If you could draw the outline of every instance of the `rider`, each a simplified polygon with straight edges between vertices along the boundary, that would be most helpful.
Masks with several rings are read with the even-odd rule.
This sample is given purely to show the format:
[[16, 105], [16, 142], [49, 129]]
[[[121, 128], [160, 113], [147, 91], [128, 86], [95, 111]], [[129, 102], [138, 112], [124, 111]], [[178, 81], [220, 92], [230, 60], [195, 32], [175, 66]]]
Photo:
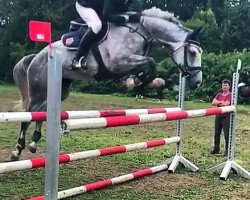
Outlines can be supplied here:
[[[140, 16], [139, 12], [141, 11], [140, 4], [139, 0], [77, 0], [75, 6], [77, 11], [80, 16], [86, 23], [89, 27], [82, 39], [79, 45], [76, 55], [71, 64], [72, 68], [78, 68], [86, 65], [86, 57], [93, 43], [96, 39], [98, 34], [102, 28], [102, 20], [118, 24], [122, 24], [128, 22], [133, 22], [137, 23], [140, 22]], [[133, 14], [129, 16], [121, 13], [127, 12], [132, 3], [136, 6], [138, 10], [138, 14]]]

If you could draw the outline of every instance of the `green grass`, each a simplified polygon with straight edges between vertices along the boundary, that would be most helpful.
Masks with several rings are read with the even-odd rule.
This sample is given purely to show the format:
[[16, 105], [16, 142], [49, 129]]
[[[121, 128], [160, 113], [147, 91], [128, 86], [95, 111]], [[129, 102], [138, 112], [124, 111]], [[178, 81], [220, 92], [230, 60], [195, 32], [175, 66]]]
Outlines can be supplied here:
[[9, 92], [12, 91], [17, 91], [17, 88], [15, 86], [7, 85], [9, 86], [4, 85], [0, 85], [0, 92], [5, 92], [5, 91]]
[[[179, 167], [174, 175], [164, 172], [118, 186], [73, 197], [68, 199], [77, 200], [83, 199], [90, 200], [142, 200], [207, 199], [211, 200], [238, 199], [249, 199], [250, 187], [250, 181], [231, 173], [228, 181], [223, 181], [219, 180], [219, 174], [211, 174], [206, 171], [210, 168], [222, 162], [226, 159], [221, 155], [215, 156], [208, 155], [212, 146], [213, 130], [214, 127], [213, 122], [214, 118], [212, 117], [189, 119], [185, 120], [185, 132], [183, 148], [183, 155], [195, 164], [200, 168], [199, 172], [193, 173]], [[79, 186], [103, 179], [107, 179], [125, 174], [141, 169], [154, 166], [171, 157], [175, 154], [174, 145], [164, 146], [153, 150], [139, 151], [93, 159], [83, 160], [60, 166], [59, 186], [59, 190], [63, 190]], [[73, 132], [70, 136], [61, 138], [61, 152], [74, 152], [124, 144], [136, 143], [152, 139], [171, 137], [175, 132], [176, 122], [161, 122], [134, 126]], [[97, 95], [72, 93], [67, 101], [63, 103], [63, 110], [117, 109], [143, 108], [156, 107], [172, 107], [176, 106], [176, 102], [172, 101], [164, 101], [160, 103], [155, 102], [150, 99], [145, 99], [136, 101], [132, 98], [121, 97], [106, 95]], [[0, 175], [0, 199], [9, 200], [23, 199], [30, 197], [39, 195], [43, 193], [44, 175], [44, 169], [38, 169], [36, 170], [28, 170]], [[250, 106], [240, 106], [239, 108], [237, 132], [236, 137], [236, 161], [247, 169], [250, 170], [250, 123], [248, 111], [250, 110]], [[19, 123], [1, 123], [0, 128], [0, 163], [9, 160], [9, 154], [15, 145], [19, 127]], [[1, 102], [0, 111], [11, 111], [12, 107], [12, 101], [17, 100], [18, 96], [17, 90], [12, 87], [6, 87], [0, 86], [0, 92]], [[43, 137], [39, 145], [39, 152], [35, 155], [30, 154], [27, 150], [23, 151], [21, 159], [26, 159], [43, 155], [45, 146], [45, 137]], [[197, 109], [211, 107], [210, 103], [190, 102], [186, 102], [185, 107], [189, 109]], [[26, 137], [30, 139], [34, 126], [33, 124]], [[42, 132], [45, 133], [45, 125]], [[222, 142], [224, 145], [224, 140], [222, 137]]]

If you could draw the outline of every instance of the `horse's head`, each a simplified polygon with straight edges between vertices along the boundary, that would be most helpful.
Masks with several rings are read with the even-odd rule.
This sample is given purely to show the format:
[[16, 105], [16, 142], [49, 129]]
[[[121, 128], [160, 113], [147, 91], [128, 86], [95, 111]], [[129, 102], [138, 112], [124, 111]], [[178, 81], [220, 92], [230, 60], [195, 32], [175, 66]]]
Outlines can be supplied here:
[[189, 34], [183, 44], [182, 44], [174, 50], [172, 51], [172, 55], [170, 55], [180, 71], [181, 71], [183, 76], [187, 77], [190, 89], [195, 89], [201, 85], [202, 81], [202, 74], [201, 63], [202, 49], [200, 45], [200, 36], [204, 29], [200, 28], [195, 31]]
[[173, 14], [156, 8], [152, 8], [147, 10], [143, 11], [143, 16], [141, 21], [142, 25], [147, 31], [150, 35], [151, 38], [155, 39], [165, 46], [167, 50], [169, 55], [175, 63], [179, 70], [182, 72], [183, 76], [187, 77], [188, 82], [190, 89], [195, 89], [201, 85], [202, 81], [201, 60], [202, 50], [200, 46], [200, 40], [199, 42], [200, 35], [203, 31], [202, 27], [195, 31], [193, 31], [183, 26], [179, 20], [175, 18]]

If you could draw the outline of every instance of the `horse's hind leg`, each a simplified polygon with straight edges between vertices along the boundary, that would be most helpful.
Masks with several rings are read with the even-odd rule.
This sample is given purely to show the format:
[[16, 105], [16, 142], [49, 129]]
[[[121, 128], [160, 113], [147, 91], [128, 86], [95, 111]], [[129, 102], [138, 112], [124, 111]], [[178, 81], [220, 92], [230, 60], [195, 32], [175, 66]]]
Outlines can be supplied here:
[[30, 151], [30, 152], [34, 154], [35, 152], [36, 154], [37, 149], [37, 145], [40, 139], [42, 134], [41, 133], [42, 126], [43, 122], [36, 122], [36, 125], [35, 130], [32, 136], [32, 141], [29, 145], [28, 148]]
[[[12, 152], [11, 156], [11, 160], [14, 161], [19, 160], [19, 158], [23, 149], [25, 149], [25, 143], [26, 133], [31, 123], [32, 122], [22, 122], [21, 125], [21, 129], [19, 135], [18, 142], [17, 142], [15, 151]], [[36, 101], [35, 99], [31, 100], [31, 101], [27, 110], [27, 112], [40, 111], [42, 111], [46, 105], [46, 100], [44, 101]], [[42, 122], [37, 122], [36, 129], [34, 132], [34, 134], [33, 138], [35, 139], [36, 143], [38, 142], [41, 136], [41, 128]], [[34, 149], [31, 150], [34, 152]]]
[[[29, 144], [28, 149], [29, 149], [31, 153], [36, 153], [37, 149], [37, 145], [42, 135], [41, 131], [43, 122], [36, 122], [35, 131], [33, 133], [32, 138], [32, 142]], [[37, 104], [33, 106], [29, 111], [29, 112], [36, 111], [40, 112], [42, 111], [46, 111], [47, 102], [45, 99], [41, 104], [41, 102], [39, 103], [35, 103]]]
[[30, 124], [30, 122], [22, 122], [21, 125], [21, 130], [19, 136], [18, 141], [15, 148], [16, 148], [16, 150], [12, 152], [11, 157], [11, 161], [15, 161], [19, 160], [19, 156], [20, 156], [23, 149], [25, 149], [25, 139], [27, 130]]

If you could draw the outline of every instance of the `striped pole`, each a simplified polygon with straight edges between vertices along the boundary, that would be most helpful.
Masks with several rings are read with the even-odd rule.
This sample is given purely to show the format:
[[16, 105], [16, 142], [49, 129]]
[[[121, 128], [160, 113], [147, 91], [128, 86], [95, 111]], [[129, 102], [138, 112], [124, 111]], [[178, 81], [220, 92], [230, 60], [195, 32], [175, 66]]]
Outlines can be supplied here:
[[[138, 114], [143, 114], [164, 113], [169, 112], [180, 111], [181, 109], [177, 107], [175, 108], [158, 108], [142, 109], [138, 109], [116, 110], [104, 110], [96, 111], [98, 110], [80, 111], [67, 111], [61, 112], [61, 120], [72, 119], [95, 118], [103, 117], [118, 116], [126, 116]], [[23, 122], [42, 121], [46, 121], [47, 113], [45, 112], [4, 112], [0, 113], [0, 122]]]
[[[164, 164], [158, 166], [141, 170], [125, 175], [120, 176], [110, 179], [100, 181], [82, 186], [66, 190], [62, 191], [58, 193], [58, 199], [62, 199], [76, 195], [82, 194], [85, 193], [96, 190], [105, 188], [110, 186], [119, 184], [130, 181], [134, 179], [136, 179], [151, 175], [162, 171], [167, 169], [168, 167], [168, 165]], [[28, 199], [26, 200], [44, 200], [44, 198], [43, 196], [39, 196], [37, 197], [36, 197]]]
[[[173, 138], [160, 139], [156, 140], [152, 140], [145, 142], [138, 143], [104, 148], [93, 150], [85, 151], [76, 153], [59, 155], [59, 163], [61, 164], [65, 164], [74, 161], [80, 160], [97, 157], [105, 156], [128, 152], [138, 150], [167, 145], [172, 143], [176, 143], [180, 141], [180, 137], [171, 137]], [[41, 158], [36, 158], [28, 160], [24, 160], [20, 161], [3, 163], [0, 164], [0, 174], [10, 172], [28, 169], [44, 167], [45, 165], [45, 158], [43, 157], [39, 157]]]
[[66, 124], [68, 129], [72, 131], [75, 130], [90, 129], [97, 128], [101, 128], [114, 127], [128, 125], [134, 125], [147, 123], [154, 122], [167, 121], [184, 119], [189, 118], [200, 117], [204, 116], [217, 115], [224, 113], [228, 113], [233, 112], [236, 110], [235, 106], [226, 106], [224, 107], [212, 108], [196, 110], [180, 111], [163, 113], [138, 115], [124, 116], [107, 117], [97, 118], [82, 119], [66, 120], [65, 122]]

